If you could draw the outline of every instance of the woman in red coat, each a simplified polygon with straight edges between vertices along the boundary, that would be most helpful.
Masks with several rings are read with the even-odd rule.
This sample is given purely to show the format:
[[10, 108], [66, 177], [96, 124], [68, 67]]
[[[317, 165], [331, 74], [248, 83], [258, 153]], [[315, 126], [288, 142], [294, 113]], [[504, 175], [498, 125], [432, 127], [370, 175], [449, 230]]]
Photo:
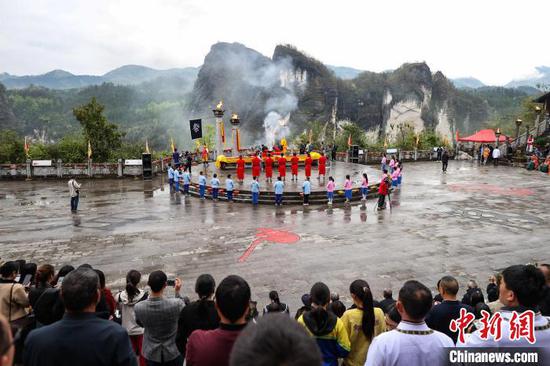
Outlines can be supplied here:
[[326, 173], [326, 158], [324, 155], [324, 153], [321, 153], [321, 155], [319, 159], [318, 160], [318, 178], [322, 177], [320, 176], [322, 175], [324, 180]]
[[269, 152], [267, 155], [267, 157], [265, 160], [265, 170], [266, 180], [271, 181], [272, 179], [273, 161]]
[[311, 177], [311, 173], [312, 159], [309, 153], [308, 153], [306, 158], [305, 161], [305, 174], [306, 178], [307, 178]]
[[252, 175], [254, 179], [254, 177], [258, 177], [260, 176], [261, 166], [261, 161], [257, 155], [255, 155], [252, 159]]
[[293, 153], [293, 157], [291, 159], [291, 166], [292, 176], [292, 180], [294, 180], [294, 178], [298, 179], [297, 174], [298, 176], [298, 169], [299, 159], [296, 154], [297, 153]]
[[282, 179], [283, 181], [285, 180], [286, 172], [286, 159], [282, 153], [278, 160], [278, 163], [279, 175]]
[[242, 155], [240, 155], [238, 160], [237, 161], [237, 176], [238, 180], [242, 183], [244, 180], [245, 161], [244, 160], [242, 157]]

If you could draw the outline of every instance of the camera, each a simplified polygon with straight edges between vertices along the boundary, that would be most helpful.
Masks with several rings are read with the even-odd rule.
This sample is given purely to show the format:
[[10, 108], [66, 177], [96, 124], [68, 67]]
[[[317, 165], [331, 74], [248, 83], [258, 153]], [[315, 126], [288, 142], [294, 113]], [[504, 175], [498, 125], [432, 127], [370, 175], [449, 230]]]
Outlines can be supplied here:
[[169, 286], [174, 287], [175, 285], [175, 279], [168, 279], [167, 282], [167, 286]]

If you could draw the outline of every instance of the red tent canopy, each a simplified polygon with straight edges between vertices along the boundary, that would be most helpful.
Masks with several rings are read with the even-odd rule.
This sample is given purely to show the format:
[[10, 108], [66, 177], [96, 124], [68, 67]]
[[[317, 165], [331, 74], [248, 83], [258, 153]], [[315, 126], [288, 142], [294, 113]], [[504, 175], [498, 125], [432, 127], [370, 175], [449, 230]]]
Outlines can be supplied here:
[[[484, 129], [486, 130], [481, 130], [473, 135], [465, 137], [459, 138], [458, 137], [458, 141], [463, 142], [487, 143], [496, 143], [496, 136], [494, 130], [490, 129]], [[504, 142], [509, 138], [504, 135], [500, 135], [499, 142]]]

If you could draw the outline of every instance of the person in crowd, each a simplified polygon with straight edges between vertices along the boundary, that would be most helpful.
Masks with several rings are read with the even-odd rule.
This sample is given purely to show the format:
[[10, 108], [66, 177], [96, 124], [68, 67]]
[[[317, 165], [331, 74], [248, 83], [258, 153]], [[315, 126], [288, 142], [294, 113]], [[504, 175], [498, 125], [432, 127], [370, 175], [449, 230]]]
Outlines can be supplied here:
[[104, 273], [101, 270], [95, 269], [96, 274], [97, 273], [100, 283], [101, 297], [101, 301], [104, 301], [106, 308], [107, 314], [108, 312], [107, 318], [114, 318], [114, 313], [116, 309], [116, 302], [112, 293], [110, 289], [106, 287], [106, 281]]
[[326, 184], [327, 193], [328, 205], [332, 205], [333, 203], [335, 186], [335, 182], [333, 177], [331, 176], [329, 176], [327, 186]]
[[[502, 279], [499, 287], [499, 296], [500, 302], [505, 306], [499, 311], [502, 321], [500, 328], [501, 336], [500, 340], [496, 340], [491, 336], [484, 340], [482, 336], [481, 330], [477, 330], [465, 339], [464, 343], [459, 342], [456, 346], [465, 347], [535, 347], [541, 350], [543, 359], [547, 360], [550, 359], [550, 320], [543, 316], [538, 312], [537, 307], [543, 295], [545, 280], [543, 273], [539, 269], [532, 265], [514, 265], [505, 269], [502, 273]], [[532, 311], [534, 314], [534, 336], [537, 342], [532, 344], [525, 338], [515, 339], [511, 339], [511, 333], [514, 311], [519, 317], [527, 311]], [[520, 322], [516, 318], [515, 322]]]
[[542, 315], [545, 316], [550, 317], [550, 264], [540, 264], [539, 267], [545, 278], [546, 285], [545, 285], [542, 299], [539, 304], [539, 309]]
[[220, 320], [219, 316], [217, 312], [213, 298], [215, 290], [215, 279], [209, 274], [202, 274], [197, 279], [195, 285], [195, 291], [199, 298], [198, 300], [193, 302], [187, 306], [183, 308], [179, 316], [176, 343], [179, 350], [183, 358], [185, 358], [188, 339], [191, 334], [197, 329], [206, 330], [212, 330], [218, 328]]
[[282, 199], [284, 191], [284, 184], [282, 180], [281, 176], [279, 176], [274, 184], [275, 201], [275, 205], [277, 206], [281, 206], [282, 204]]
[[23, 285], [27, 288], [31, 287], [35, 281], [36, 272], [38, 267], [36, 263], [28, 262], [19, 267], [19, 276], [18, 283], [19, 283]]
[[69, 273], [65, 278], [62, 284], [61, 294], [66, 310], [63, 319], [50, 325], [35, 330], [30, 333], [25, 343], [24, 362], [25, 366], [75, 366], [111, 366], [115, 365], [126, 366], [137, 366], [136, 358], [131, 347], [126, 331], [117, 324], [100, 318], [95, 315], [96, 305], [100, 297], [99, 279], [95, 271], [88, 268], [79, 268]]
[[261, 160], [256, 153], [252, 158], [252, 176], [255, 177], [259, 178], [261, 170]]
[[212, 191], [212, 199], [216, 201], [218, 198], [220, 182], [221, 181], [217, 178], [217, 174], [215, 173], [214, 172], [213, 177], [210, 182]]
[[305, 313], [298, 319], [298, 323], [305, 327], [308, 333], [315, 339], [323, 357], [323, 366], [338, 366], [338, 358], [346, 358], [350, 351], [350, 340], [342, 320], [332, 313], [327, 311], [327, 307], [330, 299], [330, 291], [326, 284], [320, 282], [316, 282], [311, 289], [310, 295], [312, 306], [311, 311]]
[[461, 302], [467, 305], [471, 305], [472, 301], [471, 302], [471, 297], [474, 292], [481, 292], [481, 290], [475, 280], [472, 279], [468, 281], [468, 283], [466, 292], [464, 295]]
[[[6, 318], [0, 315], [0, 366], [12, 366], [14, 359], [15, 352], [14, 343], [10, 326]], [[294, 326], [299, 327], [297, 324]]]
[[321, 364], [321, 355], [315, 342], [304, 330], [301, 326], [284, 314], [270, 314], [261, 319], [255, 324], [249, 324], [242, 332], [233, 346], [229, 366], [309, 366]]
[[246, 325], [246, 317], [249, 312], [251, 293], [248, 283], [241, 277], [234, 275], [230, 275], [222, 280], [218, 286], [215, 293], [215, 305], [220, 319], [220, 323], [218, 328], [214, 330], [196, 330], [190, 336], [187, 343], [186, 362], [186, 366], [207, 366], [212, 365], [221, 366], [225, 366], [229, 365], [229, 357], [234, 344], [237, 338]]
[[174, 148], [174, 150], [172, 156], [173, 164], [176, 170], [178, 169], [179, 165], [180, 154], [179, 153], [177, 149], [178, 148]]
[[306, 179], [310, 178], [311, 177], [312, 163], [312, 159], [309, 152], [308, 152], [306, 156], [305, 163], [305, 173]]
[[252, 182], [251, 183], [251, 187], [252, 201], [253, 205], [257, 205], [259, 201], [260, 187], [260, 185], [256, 177], [254, 177]]
[[209, 151], [207, 146], [205, 145], [204, 144], [201, 154], [203, 165], [203, 169], [207, 170], [209, 163], [208, 164], [209, 159]]
[[439, 282], [438, 290], [444, 300], [441, 303], [432, 307], [425, 320], [427, 325], [432, 329], [443, 333], [450, 337], [455, 344], [457, 341], [458, 333], [450, 330], [449, 326], [452, 320], [455, 320], [459, 318], [461, 309], [464, 308], [469, 312], [473, 314], [474, 310], [472, 306], [460, 303], [457, 299], [457, 294], [459, 290], [459, 285], [457, 280], [451, 276], [443, 276]]
[[272, 181], [273, 169], [273, 160], [271, 156], [271, 153], [267, 153], [267, 158], [266, 156], [264, 164], [265, 166], [265, 170], [266, 180], [267, 182], [271, 182]]
[[361, 366], [365, 364], [366, 359], [369, 347], [374, 337], [385, 331], [385, 323], [383, 311], [379, 308], [374, 308], [372, 293], [367, 282], [361, 279], [353, 281], [350, 285], [350, 292], [355, 308], [346, 311], [342, 317], [343, 324], [350, 339], [351, 349], [343, 364], [346, 366]]
[[175, 343], [179, 315], [185, 304], [180, 292], [182, 284], [181, 280], [177, 278], [174, 281], [175, 298], [167, 298], [163, 295], [167, 285], [167, 277], [165, 273], [161, 271], [154, 271], [149, 274], [148, 282], [151, 292], [146, 300], [139, 302], [134, 306], [134, 310], [137, 324], [143, 326], [144, 330], [144, 335], [142, 347], [142, 354], [146, 360], [147, 366], [181, 366], [183, 360]]
[[207, 180], [205, 175], [204, 174], [202, 170], [199, 174], [198, 182], [199, 186], [199, 193], [200, 199], [205, 199], [206, 184]]
[[295, 320], [297, 320], [306, 312], [310, 311], [312, 308], [311, 303], [311, 299], [309, 294], [306, 294], [302, 295], [301, 299], [303, 306], [298, 309], [295, 315]]
[[27, 294], [23, 285], [15, 281], [18, 271], [18, 267], [16, 263], [12, 261], [7, 261], [0, 268], [0, 314], [4, 316], [10, 323], [15, 322], [26, 317], [28, 314], [29, 300]]
[[81, 186], [75, 179], [76, 178], [72, 177], [71, 178], [68, 182], [69, 193], [70, 197], [71, 212], [75, 213], [76, 212], [77, 212], [79, 201], [79, 194]]
[[76, 268], [70, 265], [63, 265], [59, 270], [57, 274], [52, 282], [52, 286], [56, 287], [57, 286], [61, 287], [60, 286], [65, 276]]
[[392, 155], [389, 163], [389, 173], [392, 174], [393, 174], [393, 172], [395, 168], [395, 163], [396, 159], [394, 155]]
[[382, 171], [387, 170], [387, 158], [386, 153], [383, 153], [383, 155], [381, 159], [381, 169]]
[[380, 306], [384, 313], [388, 313], [390, 306], [394, 305], [396, 301], [397, 300], [393, 299], [393, 294], [391, 289], [386, 287], [383, 291], [383, 296], [384, 300], [380, 301]]
[[368, 177], [366, 172], [365, 171], [362, 175], [361, 189], [362, 199], [364, 201], [366, 200], [369, 190], [369, 186]]
[[498, 287], [496, 279], [496, 276], [492, 275], [489, 278], [489, 282], [486, 289], [487, 294], [488, 302], [492, 302], [498, 299]]
[[299, 159], [296, 153], [294, 152], [292, 157], [290, 161], [291, 161], [291, 180], [298, 180], [298, 171]]
[[486, 165], [488, 161], [490, 154], [490, 150], [488, 146], [485, 146], [483, 150], [483, 165]]
[[529, 134], [528, 139], [527, 137], [527, 141], [526, 150], [527, 154], [531, 154], [533, 152], [534, 140], [533, 135]]
[[323, 180], [325, 179], [326, 171], [326, 163], [327, 159], [324, 152], [321, 152], [321, 154], [318, 160], [318, 179], [321, 179], [322, 176]]
[[183, 191], [184, 195], [189, 196], [189, 188], [191, 181], [191, 173], [185, 170], [184, 171], [182, 174], [183, 186]]
[[493, 150], [492, 153], [493, 162], [494, 166], [498, 166], [498, 164], [501, 154], [500, 150], [497, 145]]
[[437, 156], [437, 161], [442, 160], [443, 148], [440, 146], [438, 146], [436, 150]]
[[308, 176], [306, 176], [305, 181], [304, 181], [302, 186], [303, 200], [303, 204], [304, 206], [308, 206], [309, 204], [309, 197], [311, 193], [311, 186], [310, 177]]
[[379, 195], [378, 204], [378, 210], [386, 209], [385, 208], [385, 201], [386, 201], [385, 197], [388, 195], [389, 191], [389, 185], [388, 172], [387, 170], [383, 170], [383, 175], [379, 184], [378, 195]]
[[[191, 175], [192, 173], [191, 168], [192, 170], [192, 165], [193, 157], [191, 153], [187, 153], [186, 156], [186, 165], [185, 170]], [[207, 151], [206, 158], [206, 168], [208, 165], [208, 153]], [[204, 156], [203, 158], [203, 165], [204, 163]]]
[[270, 303], [265, 306], [263, 310], [263, 315], [267, 314], [268, 313], [284, 313], [288, 315], [289, 313], [289, 307], [284, 303], [280, 302], [279, 295], [277, 291], [271, 291], [269, 294]]
[[394, 304], [390, 305], [386, 314], [385, 313], [385, 317], [386, 331], [390, 331], [396, 328], [401, 321], [401, 316], [397, 309], [396, 304], [395, 302]]
[[141, 273], [136, 270], [130, 270], [126, 276], [126, 285], [125, 289], [117, 294], [116, 301], [120, 308], [121, 312], [121, 325], [128, 333], [134, 353], [138, 357], [140, 366], [146, 366], [146, 361], [142, 354], [142, 349], [144, 329], [139, 325], [137, 323], [135, 315], [135, 305], [142, 301], [146, 300], [148, 296], [148, 292], [142, 290], [138, 287], [141, 280]]
[[398, 165], [396, 164], [394, 168], [393, 173], [391, 173], [391, 184], [394, 189], [397, 189], [398, 187], [398, 177], [400, 173], [400, 171]]
[[[45, 264], [38, 267], [36, 278], [35, 286], [30, 289], [28, 298], [37, 322], [37, 327], [53, 323], [55, 320], [59, 320], [62, 316], [63, 312], [62, 304], [58, 301], [59, 297], [59, 291], [53, 288], [52, 283], [55, 277], [55, 270], [53, 266], [48, 264]], [[54, 314], [54, 309], [57, 305], [56, 311], [58, 314], [53, 320]]]
[[181, 176], [181, 171], [178, 166], [174, 171], [174, 188], [175, 193], [179, 193], [180, 191], [180, 182], [182, 175]]
[[283, 153], [281, 153], [279, 158], [278, 161], [278, 166], [279, 176], [284, 182], [286, 175], [286, 159]]
[[449, 155], [446, 149], [444, 149], [442, 155], [441, 154], [442, 170], [445, 174], [446, 173], [448, 165], [449, 157]]
[[38, 267], [35, 278], [35, 285], [29, 290], [29, 294], [28, 296], [30, 305], [34, 308], [36, 303], [38, 299], [47, 288], [52, 288], [51, 284], [54, 279], [55, 275], [55, 270], [53, 266], [49, 264], [44, 264]]
[[470, 299], [470, 304], [471, 308], [475, 308], [477, 304], [482, 303], [484, 303], [484, 297], [482, 292], [480, 288], [479, 291], [475, 291], [471, 294]]
[[231, 178], [231, 174], [228, 174], [225, 182], [226, 184], [226, 191], [227, 199], [229, 202], [233, 201], [234, 182], [233, 181]]
[[344, 182], [345, 202], [348, 203], [351, 201], [352, 197], [352, 193], [353, 183], [351, 180], [350, 175], [346, 175], [345, 182]]
[[327, 310], [331, 312], [337, 316], [338, 318], [342, 318], [342, 317], [346, 311], [346, 307], [342, 301], [340, 301], [339, 294], [337, 293], [331, 293], [330, 298], [330, 302], [327, 308]]
[[240, 183], [243, 183], [244, 179], [245, 169], [245, 162], [241, 154], [239, 157], [236, 163], [237, 169], [237, 178]]
[[168, 178], [170, 190], [171, 193], [173, 191], [174, 179], [174, 169], [173, 169], [171, 164], [168, 164], [167, 175], [168, 173]]
[[453, 340], [443, 333], [429, 329], [424, 320], [432, 306], [432, 295], [429, 289], [418, 281], [410, 280], [405, 283], [399, 292], [396, 307], [402, 319], [396, 329], [381, 334], [374, 338], [370, 346], [365, 366], [406, 365], [414, 366], [427, 365], [445, 365], [448, 361], [448, 356], [444, 349], [454, 346]]
[[401, 161], [399, 161], [398, 164], [399, 169], [398, 182], [398, 187], [400, 187], [402, 183], [403, 167], [403, 165]]

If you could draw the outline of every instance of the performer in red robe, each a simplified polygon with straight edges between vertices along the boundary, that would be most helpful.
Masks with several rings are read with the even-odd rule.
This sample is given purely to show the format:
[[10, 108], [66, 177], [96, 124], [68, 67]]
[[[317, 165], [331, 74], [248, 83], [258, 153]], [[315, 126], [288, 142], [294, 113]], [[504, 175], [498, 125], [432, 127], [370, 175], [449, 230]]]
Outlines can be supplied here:
[[282, 153], [278, 160], [278, 163], [279, 175], [282, 179], [284, 182], [286, 175], [286, 159], [283, 154]]
[[293, 157], [291, 159], [291, 163], [292, 179], [293, 181], [296, 177], [296, 181], [298, 179], [297, 174], [298, 176], [298, 169], [299, 159], [296, 153], [293, 153]]
[[256, 155], [252, 158], [252, 175], [254, 179], [254, 177], [258, 177], [260, 176], [261, 166], [261, 162], [260, 158]]
[[327, 160], [323, 152], [322, 152], [320, 157], [318, 160], [318, 178], [322, 177], [320, 176], [322, 175], [324, 180], [326, 173], [326, 160]]
[[311, 173], [312, 159], [309, 153], [308, 152], [307, 157], [305, 160], [305, 172], [306, 178], [307, 178], [311, 177]]
[[237, 161], [237, 176], [238, 180], [242, 183], [244, 180], [245, 161], [244, 160], [242, 157], [242, 155], [240, 155], [238, 160]]
[[269, 152], [267, 155], [267, 157], [265, 160], [265, 170], [266, 180], [271, 181], [272, 179], [273, 161]]

